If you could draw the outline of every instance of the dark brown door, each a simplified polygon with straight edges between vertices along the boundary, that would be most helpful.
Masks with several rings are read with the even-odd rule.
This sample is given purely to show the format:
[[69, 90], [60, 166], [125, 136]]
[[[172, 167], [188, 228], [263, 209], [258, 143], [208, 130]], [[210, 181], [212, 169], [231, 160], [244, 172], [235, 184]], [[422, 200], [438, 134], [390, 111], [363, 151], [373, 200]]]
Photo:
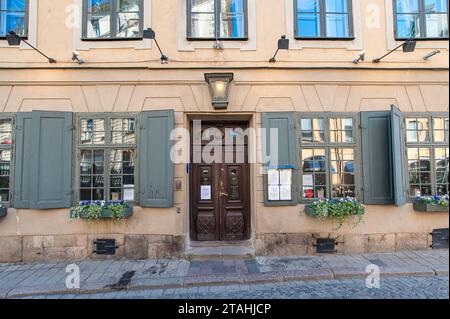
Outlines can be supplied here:
[[[191, 215], [190, 219], [191, 239], [195, 241], [237, 241], [249, 239], [250, 227], [250, 202], [249, 179], [248, 148], [248, 139], [240, 140], [232, 138], [233, 144], [225, 145], [226, 136], [233, 137], [240, 132], [237, 128], [244, 132], [248, 125], [244, 123], [228, 123], [224, 124], [202, 123], [202, 134], [206, 131], [211, 138], [203, 140], [197, 144], [194, 141], [191, 148], [192, 152], [190, 176], [191, 194]], [[200, 160], [196, 164], [194, 159]], [[208, 156], [199, 156], [204, 154]]]

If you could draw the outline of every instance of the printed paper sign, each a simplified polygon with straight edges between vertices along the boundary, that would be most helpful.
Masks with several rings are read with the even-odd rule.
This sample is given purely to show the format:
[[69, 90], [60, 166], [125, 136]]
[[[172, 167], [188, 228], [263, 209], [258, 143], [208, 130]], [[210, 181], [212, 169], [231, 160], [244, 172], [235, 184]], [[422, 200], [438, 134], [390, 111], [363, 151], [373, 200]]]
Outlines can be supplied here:
[[271, 201], [279, 201], [280, 199], [280, 189], [278, 185], [274, 186], [269, 186], [268, 189], [268, 200]]
[[303, 178], [303, 185], [306, 186], [310, 186], [314, 185], [313, 180], [313, 175], [304, 175]]
[[134, 188], [124, 188], [123, 199], [126, 201], [134, 201]]
[[200, 190], [201, 196], [201, 200], [211, 200], [212, 198], [212, 189], [210, 185], [206, 185], [208, 186], [201, 186], [201, 192]]
[[279, 172], [278, 170], [270, 169], [272, 170], [268, 170], [268, 184], [271, 185], [279, 185]]
[[292, 200], [291, 191], [291, 186], [289, 185], [283, 185], [281, 186], [280, 187], [280, 200], [284, 200], [288, 201]]
[[292, 183], [292, 170], [290, 169], [280, 170], [280, 184], [283, 185], [291, 185]]

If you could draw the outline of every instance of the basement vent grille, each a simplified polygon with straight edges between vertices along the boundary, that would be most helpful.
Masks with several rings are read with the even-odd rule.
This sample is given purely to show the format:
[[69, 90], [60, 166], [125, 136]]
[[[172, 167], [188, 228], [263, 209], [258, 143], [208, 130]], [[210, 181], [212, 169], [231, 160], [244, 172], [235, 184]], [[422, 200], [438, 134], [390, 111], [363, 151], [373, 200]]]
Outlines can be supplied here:
[[336, 243], [335, 239], [329, 238], [317, 238], [316, 241], [316, 252], [319, 253], [329, 253], [327, 254], [335, 253], [336, 251]]
[[115, 255], [116, 251], [117, 248], [115, 239], [97, 239], [97, 240], [93, 242], [95, 246], [95, 248], [94, 252], [98, 255]]
[[432, 246], [430, 246], [434, 249], [448, 249], [449, 247], [449, 229], [434, 229], [432, 233]]

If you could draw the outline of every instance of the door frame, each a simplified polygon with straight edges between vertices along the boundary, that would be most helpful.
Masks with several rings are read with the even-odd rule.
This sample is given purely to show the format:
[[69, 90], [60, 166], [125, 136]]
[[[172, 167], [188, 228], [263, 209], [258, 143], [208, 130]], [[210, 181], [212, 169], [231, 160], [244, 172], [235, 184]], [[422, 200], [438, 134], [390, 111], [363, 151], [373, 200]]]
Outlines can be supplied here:
[[[190, 134], [192, 133], [193, 120], [200, 120], [212, 124], [241, 124], [245, 123], [248, 128], [255, 128], [252, 124], [253, 114], [222, 115], [218, 114], [187, 114], [187, 128]], [[192, 141], [189, 142], [189, 157], [188, 182], [187, 180], [188, 190], [185, 195], [189, 202], [187, 204], [188, 209], [187, 220], [187, 228], [188, 242], [208, 242], [206, 241], [200, 241], [194, 240], [195, 236], [194, 232], [195, 228], [193, 223], [194, 201], [192, 198], [192, 194], [194, 179], [192, 173], [193, 173], [192, 166]], [[245, 231], [246, 240], [252, 240], [254, 227], [253, 225], [254, 219], [253, 206], [254, 208], [253, 201], [254, 195], [251, 188], [255, 185], [252, 179], [253, 175], [250, 160], [250, 156], [248, 156], [247, 170], [248, 180], [247, 192], [248, 196], [248, 220]], [[248, 144], [248, 152], [251, 152], [251, 142], [249, 139]], [[219, 241], [219, 243], [234, 243], [231, 241]]]

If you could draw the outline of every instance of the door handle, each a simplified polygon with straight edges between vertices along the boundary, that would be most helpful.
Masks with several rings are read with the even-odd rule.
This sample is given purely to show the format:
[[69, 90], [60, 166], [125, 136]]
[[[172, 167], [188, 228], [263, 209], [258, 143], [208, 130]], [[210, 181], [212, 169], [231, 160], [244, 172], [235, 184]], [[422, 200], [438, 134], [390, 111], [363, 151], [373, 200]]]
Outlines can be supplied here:
[[222, 192], [219, 194], [222, 196], [228, 197], [230, 195], [228, 193]]

